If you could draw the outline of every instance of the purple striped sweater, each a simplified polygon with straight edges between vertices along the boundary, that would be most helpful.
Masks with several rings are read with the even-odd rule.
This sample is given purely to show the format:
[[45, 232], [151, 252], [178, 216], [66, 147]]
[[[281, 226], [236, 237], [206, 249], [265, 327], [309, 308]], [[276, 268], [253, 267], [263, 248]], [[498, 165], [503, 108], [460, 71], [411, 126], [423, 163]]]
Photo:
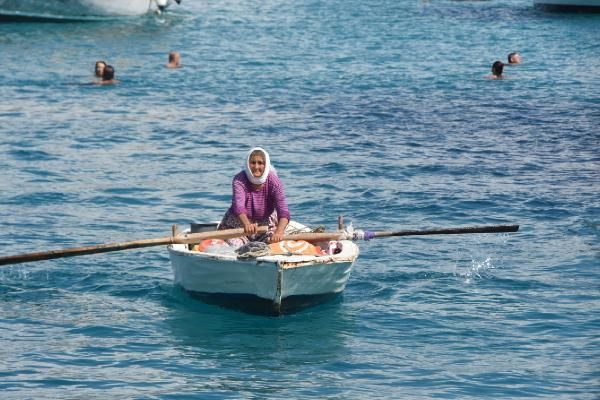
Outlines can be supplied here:
[[237, 216], [245, 213], [251, 222], [266, 221], [275, 209], [279, 218], [285, 218], [290, 219], [290, 215], [285, 195], [283, 184], [277, 175], [271, 170], [266, 181], [259, 190], [255, 191], [252, 184], [248, 179], [244, 171], [240, 171], [233, 179], [232, 185], [233, 191], [232, 204], [229, 210]]

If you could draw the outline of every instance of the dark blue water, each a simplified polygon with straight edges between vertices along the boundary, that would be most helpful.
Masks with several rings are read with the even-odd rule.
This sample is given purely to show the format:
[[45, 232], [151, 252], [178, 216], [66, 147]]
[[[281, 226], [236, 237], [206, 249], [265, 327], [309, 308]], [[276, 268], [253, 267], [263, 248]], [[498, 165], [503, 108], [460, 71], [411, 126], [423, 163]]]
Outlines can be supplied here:
[[[167, 236], [172, 226], [220, 219], [230, 200], [230, 183], [250, 145], [267, 147], [286, 187], [293, 218], [334, 230], [338, 214], [361, 229], [392, 230], [511, 223], [521, 224], [520, 233], [377, 239], [364, 244], [345, 292], [332, 301], [282, 318], [253, 315], [200, 302], [173, 285], [166, 248], [159, 247], [0, 267], [0, 390], [2, 399], [150, 398], [155, 399], [211, 398], [466, 399], [499, 398], [596, 399], [600, 396], [600, 132], [600, 15], [546, 13], [533, 9], [529, 1], [226, 1], [185, 1], [168, 16], [93, 23], [1, 23], [0, 33], [0, 255]], [[90, 85], [95, 60], [111, 62], [121, 83], [110, 88]], [[492, 63], [514, 50], [522, 53], [523, 65], [505, 68], [506, 80], [485, 80]], [[169, 50], [180, 50], [184, 67], [177, 71], [164, 69]]]

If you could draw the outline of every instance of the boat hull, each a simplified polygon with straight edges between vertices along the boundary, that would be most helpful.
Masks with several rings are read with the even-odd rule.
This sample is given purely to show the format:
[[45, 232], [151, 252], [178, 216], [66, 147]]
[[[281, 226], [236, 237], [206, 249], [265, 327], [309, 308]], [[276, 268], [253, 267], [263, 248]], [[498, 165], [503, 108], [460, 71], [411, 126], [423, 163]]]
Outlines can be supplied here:
[[66, 20], [75, 19], [97, 19], [121, 17], [130, 17], [142, 15], [157, 9], [156, 1], [152, 0], [46, 0], [0, 0], [0, 16], [6, 19], [62, 19]]
[[537, 8], [561, 11], [561, 10], [568, 11], [595, 12], [600, 12], [600, 0], [534, 0], [534, 6]]
[[186, 245], [172, 245], [168, 247], [175, 283], [190, 292], [202, 298], [237, 300], [241, 303], [254, 299], [266, 305], [270, 312], [279, 313], [299, 307], [287, 307], [294, 304], [308, 304], [317, 303], [343, 291], [350, 276], [353, 264], [358, 255], [358, 247], [350, 241], [343, 241], [343, 252], [334, 256], [268, 256], [247, 260], [236, 259], [235, 256], [219, 256], [189, 251]]

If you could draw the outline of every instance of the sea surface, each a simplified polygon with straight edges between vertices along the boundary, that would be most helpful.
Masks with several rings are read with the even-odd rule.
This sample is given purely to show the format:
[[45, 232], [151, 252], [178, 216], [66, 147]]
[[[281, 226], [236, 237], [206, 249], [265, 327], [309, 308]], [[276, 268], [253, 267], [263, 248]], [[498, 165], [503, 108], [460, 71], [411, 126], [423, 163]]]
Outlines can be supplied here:
[[[427, 229], [488, 224], [520, 224], [519, 233], [382, 238], [363, 243], [345, 292], [330, 301], [283, 316], [262, 315], [204, 303], [174, 285], [167, 249], [163, 246], [0, 267], [0, 399], [600, 399], [600, 14], [552, 13], [534, 9], [530, 1], [274, 0], [185, 0], [166, 15], [97, 22], [0, 22], [0, 256], [168, 236], [173, 225], [219, 220], [230, 204], [232, 176], [240, 170], [247, 150], [256, 144], [266, 148], [284, 183], [293, 219], [334, 230], [340, 214], [356, 228], [375, 230]], [[94, 62], [100, 58], [115, 66], [118, 85], [92, 85]], [[505, 80], [487, 80], [492, 63], [520, 51], [524, 63], [504, 69]], [[181, 52], [183, 67], [175, 71], [164, 68], [169, 50]]]

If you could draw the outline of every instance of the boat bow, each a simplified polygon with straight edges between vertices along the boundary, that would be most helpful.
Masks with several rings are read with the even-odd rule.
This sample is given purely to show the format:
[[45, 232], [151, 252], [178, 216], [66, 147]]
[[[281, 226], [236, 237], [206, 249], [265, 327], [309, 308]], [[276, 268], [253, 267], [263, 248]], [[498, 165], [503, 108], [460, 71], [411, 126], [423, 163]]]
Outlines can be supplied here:
[[[0, 0], [0, 16], [6, 19], [43, 19], [76, 20], [115, 18], [139, 16], [152, 12], [161, 13], [172, 4], [173, 0], [72, 0], [68, 1], [52, 0]], [[174, 0], [179, 4], [181, 0]]]

